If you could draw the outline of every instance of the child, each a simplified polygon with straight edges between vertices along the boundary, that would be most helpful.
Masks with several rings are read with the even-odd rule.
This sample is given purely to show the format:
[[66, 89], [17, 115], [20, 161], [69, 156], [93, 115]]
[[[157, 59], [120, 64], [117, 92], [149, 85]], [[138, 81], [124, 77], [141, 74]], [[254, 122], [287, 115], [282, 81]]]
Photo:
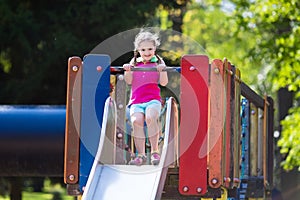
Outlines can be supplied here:
[[[158, 85], [166, 86], [168, 82], [167, 72], [163, 70], [166, 66], [163, 60], [156, 53], [156, 49], [160, 44], [159, 38], [157, 35], [147, 31], [142, 30], [135, 38], [134, 45], [135, 48], [134, 53], [134, 57], [129, 64], [124, 64], [123, 67], [125, 71], [124, 76], [127, 84], [131, 85], [131, 96], [129, 104], [131, 121], [133, 128], [133, 136], [136, 148], [138, 152], [137, 157], [129, 162], [130, 165], [136, 165], [140, 166], [146, 162], [145, 147], [144, 120], [146, 122], [148, 130], [148, 135], [151, 146], [151, 163], [154, 165], [158, 165], [160, 161], [160, 157], [158, 145], [159, 135], [159, 129], [158, 120], [161, 109], [161, 102], [160, 89]], [[133, 67], [157, 68], [157, 71], [131, 71], [132, 66]]]

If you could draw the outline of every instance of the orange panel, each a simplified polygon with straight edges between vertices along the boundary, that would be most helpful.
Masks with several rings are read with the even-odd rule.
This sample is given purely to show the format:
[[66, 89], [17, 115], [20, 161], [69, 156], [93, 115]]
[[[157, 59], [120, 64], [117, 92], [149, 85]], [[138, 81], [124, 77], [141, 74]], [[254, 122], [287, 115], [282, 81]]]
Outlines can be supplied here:
[[223, 138], [224, 114], [225, 116], [224, 103], [225, 87], [223, 79], [223, 62], [218, 59], [213, 60], [211, 65], [210, 84], [210, 112], [209, 125], [208, 148], [208, 157], [209, 183], [210, 187], [215, 188], [219, 188], [221, 185], [223, 180], [222, 167], [222, 156]]
[[81, 58], [77, 57], [71, 57], [68, 61], [68, 69], [67, 92], [66, 115], [65, 145], [64, 170], [64, 179], [65, 183], [70, 184], [74, 184], [78, 182], [79, 170], [79, 143], [80, 139], [79, 132], [80, 128], [78, 127], [80, 123], [79, 122], [81, 99], [81, 91], [80, 87], [75, 87], [81, 85], [82, 62]]

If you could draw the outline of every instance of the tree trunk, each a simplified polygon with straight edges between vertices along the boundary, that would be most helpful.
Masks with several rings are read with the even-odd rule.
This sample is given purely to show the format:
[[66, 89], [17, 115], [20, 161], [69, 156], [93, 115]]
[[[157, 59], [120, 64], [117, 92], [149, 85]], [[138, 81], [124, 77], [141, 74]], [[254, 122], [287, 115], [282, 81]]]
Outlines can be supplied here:
[[14, 177], [10, 179], [10, 200], [22, 200], [22, 182], [21, 178], [15, 177]]

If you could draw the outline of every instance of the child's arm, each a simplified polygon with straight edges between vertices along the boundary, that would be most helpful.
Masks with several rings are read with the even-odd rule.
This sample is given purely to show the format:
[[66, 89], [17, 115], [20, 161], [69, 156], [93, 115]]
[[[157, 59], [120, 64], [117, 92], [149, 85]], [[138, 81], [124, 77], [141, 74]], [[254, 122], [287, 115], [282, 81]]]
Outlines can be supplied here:
[[125, 69], [124, 76], [125, 82], [130, 85], [132, 82], [132, 73], [131, 69], [133, 66], [133, 59], [129, 62], [131, 63], [125, 64], [123, 65], [124, 71]]
[[161, 63], [157, 66], [157, 70], [159, 71], [159, 84], [163, 86], [166, 86], [168, 82], [168, 80], [167, 71], [164, 71], [162, 70], [166, 68], [165, 62], [161, 59]]

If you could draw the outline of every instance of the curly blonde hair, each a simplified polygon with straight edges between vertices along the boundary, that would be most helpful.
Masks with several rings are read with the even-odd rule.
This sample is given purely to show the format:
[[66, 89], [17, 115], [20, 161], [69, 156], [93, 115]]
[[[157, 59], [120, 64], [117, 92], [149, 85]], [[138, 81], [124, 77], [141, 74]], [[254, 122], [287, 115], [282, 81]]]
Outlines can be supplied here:
[[[140, 45], [140, 43], [146, 41], [153, 42], [154, 46], [157, 47], [160, 45], [160, 41], [158, 33], [153, 33], [148, 30], [142, 29], [141, 30], [137, 35], [136, 35], [134, 43], [134, 48], [135, 46], [134, 53], [134, 65], [136, 65], [136, 61], [138, 54], [138, 48]], [[158, 62], [159, 63], [161, 63], [162, 62], [160, 57], [155, 53], [156, 58], [157, 56]]]
[[153, 42], [154, 46], [158, 47], [160, 44], [159, 35], [157, 33], [153, 33], [147, 30], [142, 29], [136, 36], [135, 39], [134, 44], [135, 50], [136, 52], [138, 48], [140, 44], [140, 43], [146, 41]]

